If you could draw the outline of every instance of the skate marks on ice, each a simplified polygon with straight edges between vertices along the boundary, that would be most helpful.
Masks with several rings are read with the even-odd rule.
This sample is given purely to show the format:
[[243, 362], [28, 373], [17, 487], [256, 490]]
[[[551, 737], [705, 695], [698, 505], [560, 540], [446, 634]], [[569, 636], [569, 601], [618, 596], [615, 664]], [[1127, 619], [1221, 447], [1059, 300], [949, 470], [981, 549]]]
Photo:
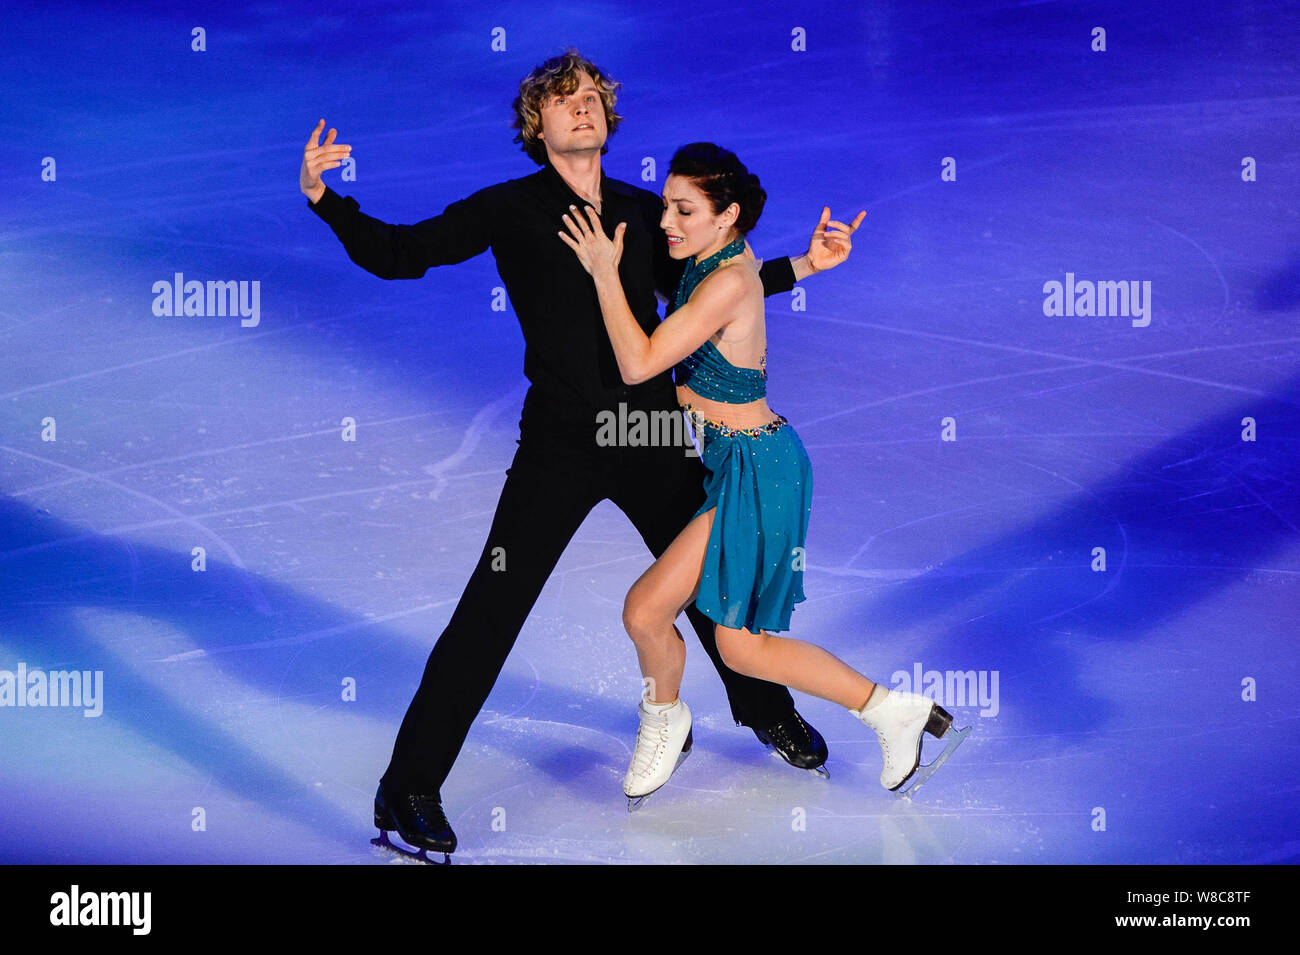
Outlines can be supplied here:
[[[259, 751], [229, 720], [271, 720], [283, 704], [299, 705], [333, 683], [339, 659], [355, 657], [357, 641], [395, 648], [368, 661], [348, 664], [361, 680], [380, 684], [410, 640], [379, 622], [295, 591], [272, 578], [211, 561], [201, 580], [189, 571], [190, 555], [122, 537], [95, 534], [14, 499], [0, 496], [0, 621], [5, 625], [4, 646], [22, 661], [75, 661], [79, 669], [102, 669], [112, 690], [103, 718], [139, 739], [138, 751], [113, 756], [124, 764], [133, 759], [168, 778], [170, 791], [182, 800], [215, 800], [214, 787], [279, 819], [288, 831], [307, 826], [334, 850], [355, 840], [359, 819], [298, 776], [306, 771], [326, 786], [349, 788], [350, 766], [321, 765], [319, 775], [307, 766], [314, 754], [304, 749], [285, 762]], [[257, 841], [205, 842], [197, 853], [192, 839], [158, 840], [155, 833], [139, 832], [136, 838], [111, 844], [128, 849], [113, 862], [283, 861], [283, 853], [270, 848], [261, 856]], [[201, 657], [220, 668], [221, 676], [240, 688], [238, 696], [194, 697], [187, 691]], [[147, 804], [157, 796], [108, 779], [95, 796]], [[72, 743], [88, 765], [99, 765], [105, 756], [90, 733]], [[315, 656], [301, 654], [301, 640], [285, 635], [287, 629], [321, 638], [324, 649]], [[56, 777], [49, 766], [29, 769], [41, 785], [58, 786]], [[300, 738], [307, 725], [280, 717], [290, 737]], [[270, 616], [257, 612], [251, 593], [260, 593], [273, 610]], [[177, 637], [199, 650], [175, 654]], [[411, 648], [409, 664], [424, 658], [420, 648]], [[68, 819], [94, 831], [96, 822]], [[58, 858], [79, 862], [84, 858], [71, 853]], [[91, 844], [87, 851], [99, 854], [104, 846]], [[23, 772], [21, 760], [7, 771]]]
[[[1294, 424], [1300, 401], [1300, 376], [1280, 383], [1272, 397], [1239, 404], [1199, 422], [1118, 464], [1109, 476], [1086, 485], [1059, 473], [1068, 462], [1035, 462], [1027, 452], [1003, 457], [1070, 489], [1054, 509], [954, 555], [921, 574], [883, 589], [856, 613], [854, 626], [904, 632], [935, 627], [930, 654], [968, 655], [973, 641], [1036, 674], [1052, 673], [1051, 681], [1037, 676], [1023, 684], [1021, 701], [1031, 703], [1053, 732], [1088, 732], [1105, 722], [1114, 708], [1081, 685], [1076, 643], [1067, 637], [1077, 626], [1093, 640], [1135, 642], [1255, 573], [1268, 573], [1267, 564], [1293, 546], [1300, 521], [1300, 432]], [[1077, 552], [1080, 541], [1107, 543], [1110, 568], [1105, 575], [1092, 572], [1086, 559], [1063, 564], [1061, 555]], [[1273, 432], [1267, 445], [1240, 441], [1241, 420], [1248, 415]], [[1045, 633], [1045, 624], [1073, 623], [1062, 639]], [[1004, 681], [1018, 674], [1004, 666]]]
[[457, 449], [438, 461], [424, 466], [423, 471], [436, 479], [437, 483], [430, 493], [430, 500], [438, 500], [448, 484], [447, 473], [454, 474], [459, 467], [469, 461], [484, 435], [495, 430], [492, 426], [493, 421], [502, 413], [521, 407], [526, 391], [519, 386], [508, 390], [500, 397], [486, 404], [475, 413], [466, 428]]
[[[100, 539], [35, 559], [8, 563], [0, 553], [0, 572], [5, 573], [5, 598], [21, 606], [20, 627], [9, 627], [3, 643], [22, 660], [76, 661], [77, 668], [102, 670], [111, 689], [103, 718], [131, 733], [140, 741], [138, 751], [114, 755], [123, 766], [143, 760], [150, 770], [175, 776], [170, 793], [208, 807], [225, 799], [212, 791], [214, 785], [237, 798], [253, 801], [268, 813], [281, 816], [287, 828], [306, 825], [318, 832], [343, 832], [355, 826], [355, 820], [242, 739], [220, 717], [169, 695], [167, 669], [142, 660], [140, 644], [151, 637], [136, 626], [105, 631], [87, 625], [100, 613], [117, 614], [128, 608], [135, 622], [154, 615], [163, 628], [180, 630], [192, 638], [203, 633], [214, 642], [261, 619], [240, 600], [248, 591], [222, 571], [230, 604], [224, 612], [213, 604], [198, 607], [157, 590], [165, 566], [187, 565], [188, 557], [121, 540]], [[104, 843], [85, 843], [44, 857], [42, 861], [104, 861], [105, 844], [126, 852], [111, 859], [116, 863], [244, 860], [226, 844], [188, 840], [159, 840], [157, 832], [141, 831], [125, 844], [103, 829]], [[151, 810], [163, 815], [171, 809], [159, 794], [139, 790], [110, 773], [94, 794], [96, 800], [120, 798], [133, 805], [123, 818], [148, 818]], [[0, 499], [0, 529], [27, 540], [49, 528], [61, 537], [78, 529]], [[10, 763], [5, 773], [31, 773], [49, 787], [60, 787], [57, 769], [47, 764], [24, 766], [21, 759]], [[105, 758], [94, 734], [85, 734], [72, 745], [86, 766], [102, 765]], [[90, 834], [97, 831], [97, 820], [72, 817], [61, 820]], [[140, 572], [134, 580], [122, 572], [128, 556]], [[177, 762], [156, 759], [149, 744]]]

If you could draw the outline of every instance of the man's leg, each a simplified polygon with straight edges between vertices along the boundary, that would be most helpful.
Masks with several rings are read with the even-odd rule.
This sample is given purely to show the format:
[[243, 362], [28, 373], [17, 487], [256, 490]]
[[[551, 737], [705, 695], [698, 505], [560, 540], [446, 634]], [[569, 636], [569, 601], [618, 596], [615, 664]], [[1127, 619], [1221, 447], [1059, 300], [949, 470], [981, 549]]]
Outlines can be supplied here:
[[[657, 560], [686, 526], [705, 499], [703, 487], [706, 470], [697, 457], [691, 457], [679, 446], [624, 448], [624, 466], [611, 499], [629, 518]], [[713, 622], [697, 609], [693, 600], [686, 609], [687, 617], [725, 685], [734, 720], [760, 729], [790, 718], [794, 705], [788, 689], [781, 685], [741, 675], [726, 666], [716, 646]]]
[[453, 615], [430, 654], [421, 683], [399, 730], [391, 762], [381, 781], [388, 790], [437, 794], [462, 746], [470, 728], [492, 688], [526, 618], [566, 546], [598, 499], [581, 461], [546, 445], [540, 434], [536, 446], [523, 441], [511, 465], [483, 551]]

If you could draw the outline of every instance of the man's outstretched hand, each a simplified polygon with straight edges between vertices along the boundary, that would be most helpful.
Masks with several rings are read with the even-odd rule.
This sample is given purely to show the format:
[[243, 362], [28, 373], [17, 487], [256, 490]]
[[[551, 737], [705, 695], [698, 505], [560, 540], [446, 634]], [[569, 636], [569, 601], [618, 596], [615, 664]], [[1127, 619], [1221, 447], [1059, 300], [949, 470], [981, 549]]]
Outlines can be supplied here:
[[805, 259], [807, 268], [804, 270], [795, 265], [796, 278], [802, 278], [801, 270], [808, 274], [833, 268], [846, 260], [851, 249], [851, 236], [860, 225], [865, 217], [865, 210], [861, 211], [849, 226], [839, 220], [830, 220], [830, 207], [824, 207], [820, 220], [811, 238], [808, 252], [799, 258]]
[[300, 190], [314, 203], [318, 202], [326, 188], [321, 179], [320, 174], [323, 170], [336, 168], [341, 165], [342, 159], [350, 155], [351, 145], [335, 144], [337, 129], [331, 128], [323, 144], [318, 142], [326, 121], [322, 118], [313, 130], [304, 150], [303, 163], [300, 172]]

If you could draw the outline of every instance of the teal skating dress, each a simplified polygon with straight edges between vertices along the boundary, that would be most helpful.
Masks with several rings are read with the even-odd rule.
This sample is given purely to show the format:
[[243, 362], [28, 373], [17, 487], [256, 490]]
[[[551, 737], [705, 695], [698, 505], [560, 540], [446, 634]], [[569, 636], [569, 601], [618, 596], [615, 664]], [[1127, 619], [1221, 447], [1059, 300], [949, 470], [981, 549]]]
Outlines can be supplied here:
[[[802, 587], [805, 537], [811, 508], [812, 478], [810, 461], [797, 433], [782, 415], [757, 428], [734, 429], [705, 418], [689, 403], [682, 406], [701, 442], [701, 459], [708, 471], [705, 485], [706, 499], [695, 516], [716, 507], [695, 606], [716, 624], [753, 631], [787, 631], [794, 604], [805, 599]], [[738, 405], [766, 396], [766, 370], [733, 366], [708, 340], [676, 366], [676, 381], [705, 398]], [[697, 264], [689, 258], [675, 296], [674, 308], [681, 308], [701, 281], [726, 259], [745, 252], [742, 238]]]

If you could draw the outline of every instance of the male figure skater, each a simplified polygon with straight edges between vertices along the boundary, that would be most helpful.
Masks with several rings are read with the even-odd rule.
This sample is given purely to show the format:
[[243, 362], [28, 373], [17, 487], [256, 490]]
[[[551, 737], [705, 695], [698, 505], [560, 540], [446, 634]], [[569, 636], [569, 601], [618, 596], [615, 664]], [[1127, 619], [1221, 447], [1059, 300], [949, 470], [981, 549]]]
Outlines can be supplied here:
[[[325, 120], [318, 122], [305, 148], [299, 184], [312, 210], [328, 223], [355, 264], [384, 279], [418, 279], [432, 266], [461, 262], [490, 248], [526, 339], [524, 371], [530, 382], [520, 421], [520, 437], [484, 548], [451, 619], [428, 658], [422, 681], [406, 713], [375, 798], [375, 820], [385, 846], [389, 830], [420, 851], [454, 852], [457, 841], [441, 805], [440, 789], [532, 606], [570, 539], [593, 507], [608, 497], [625, 513], [657, 559], [704, 501], [704, 466], [681, 445], [610, 447], [598, 443], [598, 413], [626, 404], [627, 412], [680, 414], [669, 373], [631, 387], [622, 383], [591, 280], [559, 235], [563, 216], [575, 206], [592, 205], [607, 223], [627, 222], [620, 271], [631, 307], [648, 335], [659, 322], [656, 291], [667, 301], [675, 290], [685, 263], [671, 260], [660, 224], [661, 196], [603, 175], [600, 157], [622, 118], [613, 110], [619, 85], [573, 49], [541, 64], [522, 82], [514, 106], [515, 142], [542, 168], [535, 174], [486, 187], [416, 225], [390, 225], [360, 212], [358, 203], [321, 183], [320, 171], [338, 167], [352, 147], [335, 143], [335, 128], [319, 143]], [[786, 687], [742, 676], [726, 667], [717, 651], [711, 622], [691, 604], [685, 612], [726, 687], [733, 717], [796, 767], [819, 770], [828, 755], [822, 737], [798, 715]], [[849, 252], [844, 243], [826, 242], [827, 208], [804, 256], [763, 263], [765, 294], [789, 291], [798, 279], [841, 263]]]

